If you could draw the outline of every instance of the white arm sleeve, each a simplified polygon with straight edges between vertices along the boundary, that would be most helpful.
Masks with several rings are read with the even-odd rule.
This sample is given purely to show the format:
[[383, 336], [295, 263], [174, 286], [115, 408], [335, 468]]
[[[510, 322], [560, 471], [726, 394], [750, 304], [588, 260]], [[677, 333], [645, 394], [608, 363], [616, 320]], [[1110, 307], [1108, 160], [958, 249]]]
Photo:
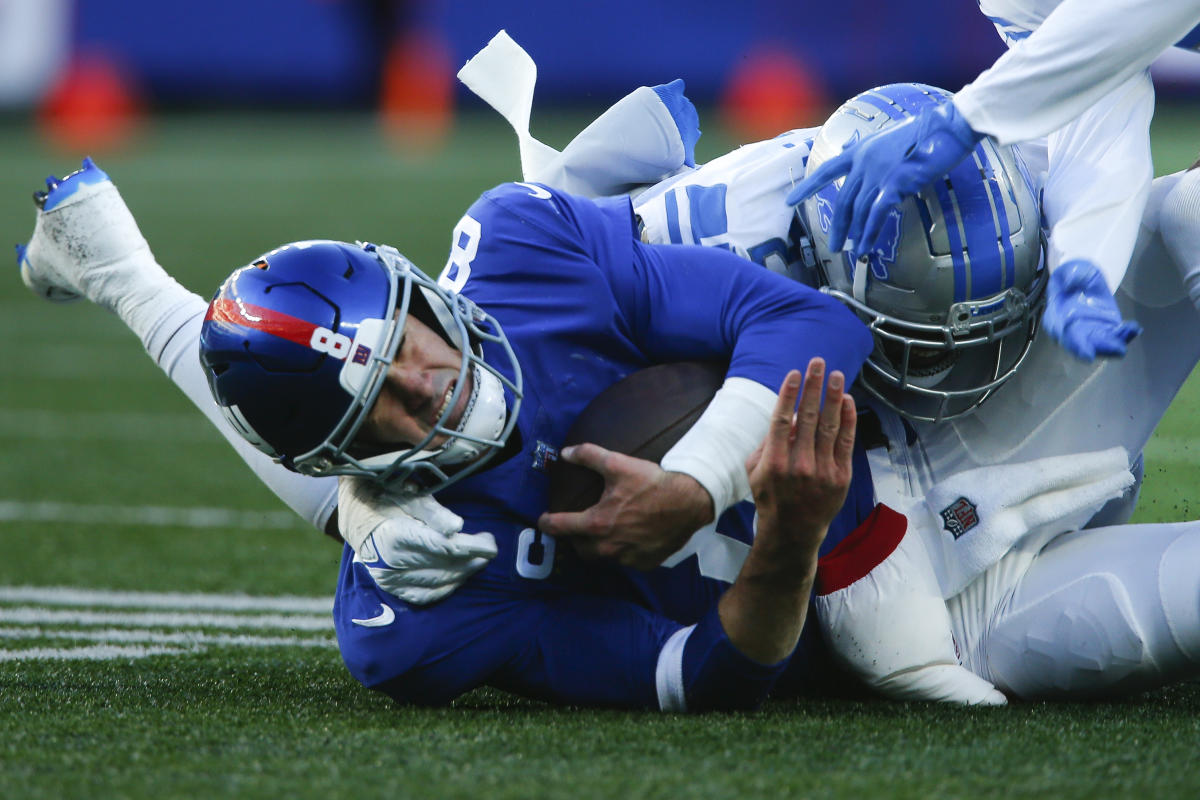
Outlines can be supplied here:
[[1154, 172], [1148, 131], [1154, 107], [1154, 92], [1149, 76], [1143, 71], [1135, 75], [1078, 118], [1047, 138], [1049, 167], [1043, 194], [1043, 207], [1048, 229], [1048, 265], [1052, 270], [1065, 261], [1082, 257], [1097, 265], [1113, 292], [1120, 285], [1133, 252]]
[[715, 513], [718, 517], [725, 509], [750, 495], [749, 479], [745, 467], [745, 461], [764, 439], [777, 397], [776, 393], [757, 382], [744, 378], [733, 377], [727, 379], [696, 423], [659, 462], [664, 470], [690, 475], [704, 487], [713, 499]]
[[163, 301], [168, 310], [158, 319], [150, 323], [142, 338], [148, 352], [158, 365], [220, 432], [261, 481], [292, 510], [319, 530], [324, 530], [337, 504], [339, 483], [335, 477], [315, 478], [291, 472], [249, 444], [222, 415], [212, 397], [198, 355], [200, 331], [208, 304], [200, 297], [180, 289], [181, 302], [176, 305]]
[[[1038, 29], [998, 59], [994, 65], [954, 96], [954, 103], [974, 130], [990, 135], [1005, 144], [1036, 138], [1061, 128], [1137, 73], [1145, 70], [1156, 57], [1200, 23], [1200, 0], [1061, 0]], [[980, 7], [989, 16], [1020, 4], [993, 1]]]
[[561, 152], [535, 139], [528, 129], [538, 68], [529, 55], [503, 29], [459, 70], [458, 77], [464, 85], [499, 112], [517, 133], [523, 179], [544, 183], [555, 188], [589, 197], [618, 194], [640, 185], [657, 182], [684, 166], [685, 147], [675, 120], [658, 95], [651, 88], [639, 87], [598, 117]]

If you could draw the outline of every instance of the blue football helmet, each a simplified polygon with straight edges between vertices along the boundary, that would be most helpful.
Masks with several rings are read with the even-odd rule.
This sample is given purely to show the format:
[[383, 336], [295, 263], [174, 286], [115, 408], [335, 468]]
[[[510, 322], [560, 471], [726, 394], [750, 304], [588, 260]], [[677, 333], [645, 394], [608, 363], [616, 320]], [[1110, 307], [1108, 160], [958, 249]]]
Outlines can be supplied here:
[[[306, 241], [288, 244], [264, 254], [228, 277], [213, 297], [200, 334], [200, 357], [215, 399], [227, 420], [252, 444], [292, 470], [310, 475], [363, 475], [397, 486], [410, 485], [433, 493], [480, 468], [503, 445], [515, 426], [522, 396], [521, 369], [499, 323], [464, 296], [445, 291], [392, 247], [327, 241]], [[463, 354], [458, 379], [446, 409], [425, 439], [389, 453], [367, 453], [353, 444], [381, 389], [411, 313]], [[497, 343], [508, 375], [483, 360], [482, 342]], [[473, 392], [456, 430], [446, 424], [467, 385]], [[449, 438], [434, 447], [438, 434]]]
[[[832, 252], [828, 245], [830, 222], [842, 180], [825, 187], [799, 206], [800, 219], [811, 240], [813, 263], [808, 265], [823, 289], [850, 307], [871, 329], [876, 343], [857, 385], [908, 419], [935, 422], [969, 414], [1013, 375], [1026, 356], [1039, 326], [1048, 272], [1044, 267], [1039, 198], [1018, 151], [985, 138], [947, 177], [905, 201], [887, 219], [878, 246], [855, 263], [848, 252]], [[892, 84], [863, 92], [836, 109], [814, 140], [807, 168], [814, 169], [848, 144], [909, 117], [949, 96], [944, 90], [919, 84]]]

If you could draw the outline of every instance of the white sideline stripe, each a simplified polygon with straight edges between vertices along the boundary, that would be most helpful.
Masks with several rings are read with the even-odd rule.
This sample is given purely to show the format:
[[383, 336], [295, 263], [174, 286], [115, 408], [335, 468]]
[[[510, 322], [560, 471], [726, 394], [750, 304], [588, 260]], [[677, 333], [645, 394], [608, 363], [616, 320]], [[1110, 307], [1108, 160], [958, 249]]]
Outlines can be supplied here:
[[189, 651], [178, 648], [167, 647], [118, 646], [96, 645], [76, 648], [34, 648], [23, 650], [0, 650], [0, 662], [34, 660], [111, 660], [119, 658], [138, 658], [166, 654], [182, 654]]
[[219, 435], [207, 425], [200, 414], [128, 412], [72, 411], [50, 411], [42, 409], [22, 409], [0, 408], [0, 436], [20, 439], [86, 441], [119, 441], [144, 440], [182, 442], [220, 441]]
[[335, 648], [337, 643], [331, 638], [268, 637], [247, 635], [208, 634], [197, 632], [164, 633], [160, 632], [113, 629], [94, 631], [45, 629], [41, 628], [0, 628], [0, 639], [65, 639], [75, 641], [86, 641], [186, 645], [194, 646], [215, 645], [257, 647], [291, 646], [300, 647]]
[[132, 607], [166, 609], [237, 611], [268, 611], [328, 614], [332, 612], [333, 598], [290, 596], [253, 596], [236, 594], [186, 593], [162, 593], [101, 590], [54, 586], [0, 586], [0, 602], [8, 602], [66, 606]]
[[327, 631], [333, 628], [332, 617], [271, 614], [256, 615], [137, 612], [132, 613], [53, 610], [34, 607], [0, 608], [0, 623], [27, 625], [49, 624], [87, 626], [114, 625], [175, 628], [276, 629], [311, 631]]
[[228, 509], [200, 507], [175, 507], [82, 505], [47, 501], [43, 502], [25, 502], [10, 500], [0, 500], [0, 522], [51, 522], [64, 523], [141, 525], [198, 528], [285, 529], [304, 526], [303, 520], [291, 512], [279, 511], [240, 511]]

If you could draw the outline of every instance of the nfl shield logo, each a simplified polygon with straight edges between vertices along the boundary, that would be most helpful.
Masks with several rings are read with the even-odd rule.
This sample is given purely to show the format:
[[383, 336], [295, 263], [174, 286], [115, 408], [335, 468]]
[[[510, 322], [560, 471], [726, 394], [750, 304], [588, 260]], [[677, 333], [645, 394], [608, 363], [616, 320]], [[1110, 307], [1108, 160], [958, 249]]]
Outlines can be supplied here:
[[558, 451], [546, 443], [539, 440], [536, 445], [531, 466], [534, 470], [541, 471], [545, 471], [550, 463], [558, 460]]
[[940, 514], [944, 522], [945, 529], [957, 539], [978, 525], [979, 519], [976, 506], [964, 497], [959, 497], [954, 503], [942, 510]]

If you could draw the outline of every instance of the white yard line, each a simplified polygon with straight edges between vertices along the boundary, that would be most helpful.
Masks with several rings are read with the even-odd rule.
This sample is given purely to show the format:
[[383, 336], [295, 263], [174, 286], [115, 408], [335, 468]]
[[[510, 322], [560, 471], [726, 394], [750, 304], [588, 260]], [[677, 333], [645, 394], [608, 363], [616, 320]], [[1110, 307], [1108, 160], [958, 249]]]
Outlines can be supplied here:
[[113, 642], [187, 646], [210, 645], [257, 647], [274, 647], [278, 646], [328, 648], [336, 647], [336, 643], [332, 638], [272, 637], [245, 635], [211, 634], [199, 632], [186, 632], [168, 633], [136, 630], [108, 629], [95, 631], [83, 630], [64, 630], [41, 628], [0, 628], [0, 640], [45, 639], [62, 639], [76, 641]]
[[[0, 586], [0, 663], [39, 660], [80, 660], [93, 661], [201, 653], [212, 647], [243, 648], [296, 647], [328, 650], [337, 647], [332, 632], [332, 598], [290, 596], [260, 597], [238, 594], [133, 592], [69, 587]], [[264, 633], [238, 633], [242, 629]], [[132, 611], [106, 609], [153, 609]]]
[[104, 625], [173, 628], [270, 629], [302, 631], [325, 631], [333, 629], [331, 617], [276, 614], [226, 614], [139, 612], [99, 612], [95, 611], [47, 609], [34, 606], [0, 607], [0, 623], [23, 625], [46, 625], [99, 626]]
[[0, 500], [0, 522], [40, 522], [137, 525], [196, 528], [281, 529], [305, 527], [304, 522], [291, 511], [243, 511], [221, 508], [87, 505], [47, 501], [31, 502]]
[[66, 606], [199, 610], [238, 611], [265, 611], [331, 614], [333, 601], [331, 597], [271, 596], [255, 596], [238, 594], [186, 593], [166, 593], [89, 589], [61, 586], [0, 586], [0, 602]]
[[0, 662], [13, 661], [46, 660], [111, 660], [123, 658], [139, 658], [167, 654], [177, 655], [189, 653], [193, 651], [171, 647], [156, 647], [95, 645], [86, 647], [68, 648], [33, 648], [22, 650], [0, 650]]

